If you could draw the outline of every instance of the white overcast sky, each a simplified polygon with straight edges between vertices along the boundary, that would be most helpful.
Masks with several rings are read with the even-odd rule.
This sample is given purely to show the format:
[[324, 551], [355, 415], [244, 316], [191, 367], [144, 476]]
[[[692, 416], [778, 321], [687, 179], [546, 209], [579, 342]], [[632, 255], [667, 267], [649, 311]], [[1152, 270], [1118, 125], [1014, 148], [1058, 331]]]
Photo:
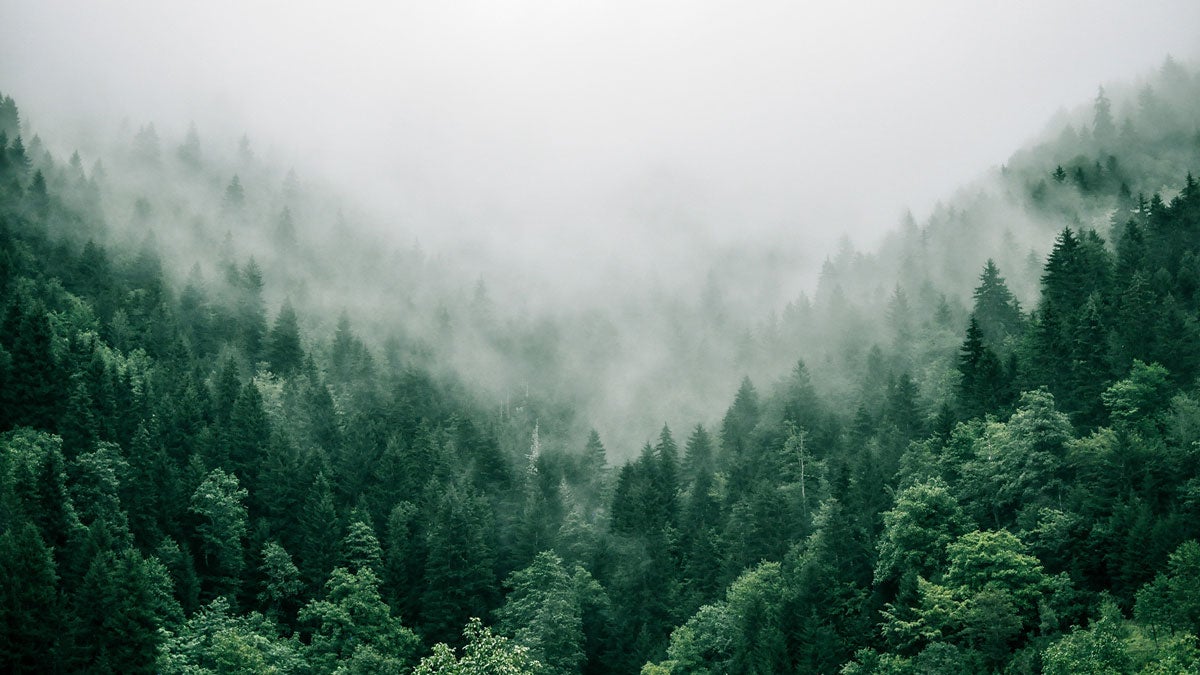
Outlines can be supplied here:
[[957, 186], [1004, 160], [1062, 107], [1090, 100], [1101, 82], [1129, 79], [1158, 66], [1167, 53], [1192, 61], [1200, 48], [1200, 1], [811, 2], [803, 0], [427, 0], [423, 2], [332, 2], [0, 0], [0, 91], [14, 95], [35, 122], [101, 114], [157, 123], [164, 134], [194, 120], [201, 130], [246, 131], [256, 143], [344, 183], [359, 198], [418, 232], [437, 229], [447, 238], [470, 238], [484, 232], [546, 247], [586, 245], [582, 234], [605, 232], [626, 243], [657, 227], [697, 228], [721, 239], [782, 230], [825, 243], [844, 230], [863, 243], [894, 226], [905, 206], [920, 215]]

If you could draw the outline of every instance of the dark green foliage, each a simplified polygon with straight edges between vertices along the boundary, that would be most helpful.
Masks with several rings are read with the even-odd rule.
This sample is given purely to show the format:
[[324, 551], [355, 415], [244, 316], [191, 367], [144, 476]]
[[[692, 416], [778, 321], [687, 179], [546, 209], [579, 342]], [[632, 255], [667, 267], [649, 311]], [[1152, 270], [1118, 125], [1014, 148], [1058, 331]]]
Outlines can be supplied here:
[[174, 625], [183, 618], [179, 605], [172, 596], [172, 582], [165, 567], [154, 557], [145, 558], [135, 550], [127, 549], [120, 553], [105, 552], [95, 556], [81, 587], [74, 597], [76, 617], [73, 657], [74, 665], [95, 672], [118, 673], [157, 673], [157, 650], [164, 639], [158, 628]]
[[995, 352], [985, 344], [984, 335], [973, 315], [967, 329], [965, 340], [960, 350], [958, 367], [961, 378], [959, 386], [959, 404], [964, 418], [977, 417], [987, 412], [997, 410], [1008, 403], [1010, 384], [1008, 375]]
[[300, 340], [296, 314], [290, 302], [285, 302], [279, 312], [267, 338], [267, 360], [274, 372], [284, 376], [290, 376], [294, 374], [302, 367], [304, 355]]
[[196, 537], [199, 556], [196, 567], [203, 583], [203, 598], [208, 599], [219, 596], [236, 597], [242, 582], [241, 576], [245, 566], [244, 539], [247, 533], [247, 514], [243, 501], [248, 493], [239, 484], [237, 478], [218, 468], [211, 471], [192, 495], [190, 511], [198, 517]]
[[1023, 330], [1023, 319], [1018, 301], [1014, 297], [993, 261], [989, 259], [980, 277], [980, 284], [974, 291], [974, 306], [972, 315], [978, 323], [987, 345], [999, 353], [1007, 353], [1011, 348], [1013, 341], [1019, 338]]
[[327, 582], [323, 599], [310, 602], [299, 612], [299, 620], [313, 626], [307, 651], [311, 663], [322, 671], [331, 672], [337, 667], [367, 660], [374, 663], [373, 667], [396, 672], [414, 658], [418, 641], [416, 635], [400, 623], [380, 597], [378, 590], [379, 580], [371, 568], [365, 567], [354, 573], [340, 567], [334, 569]]
[[[445, 271], [417, 253], [392, 259], [346, 243], [359, 257], [311, 247], [320, 205], [290, 177], [284, 184], [247, 151], [234, 172], [190, 130], [173, 156], [163, 156], [155, 127], [145, 124], [107, 170], [54, 159], [40, 139], [23, 142], [13, 100], [0, 96], [0, 584], [0, 670], [16, 672], [405, 672], [445, 640], [418, 672], [470, 672], [502, 666], [514, 672], [1190, 672], [1196, 665], [1200, 410], [1200, 191], [1191, 173], [1200, 157], [1187, 100], [1198, 99], [1194, 79], [1175, 64], [1136, 103], [1100, 92], [1088, 128], [1015, 157], [999, 176], [1015, 213], [1060, 230], [1046, 260], [1037, 257], [1053, 233], [1009, 231], [968, 198], [914, 222], [876, 254], [846, 250], [827, 263], [814, 301], [802, 296], [778, 317], [748, 325], [714, 282], [699, 300], [706, 320], [691, 324], [678, 306], [658, 316], [678, 333], [664, 351], [680, 352], [658, 395], [677, 408], [657, 420], [698, 414], [685, 393], [730, 390], [729, 363], [748, 373], [722, 419], [688, 419], [686, 443], [664, 425], [640, 453], [624, 441], [644, 420], [586, 433], [588, 407], [647, 392], [590, 389], [578, 376], [602, 370], [611, 336], [603, 320], [517, 317], [478, 283], [474, 294], [446, 292]], [[385, 280], [388, 303], [331, 315], [323, 303], [360, 274]], [[180, 228], [191, 195], [207, 191], [224, 205]], [[502, 394], [477, 385], [475, 365], [522, 379]], [[158, 173], [186, 184], [178, 195], [163, 184], [132, 179]], [[268, 326], [264, 301], [289, 295]], [[1111, 225], [1108, 243], [1082, 223]]]
[[235, 321], [239, 329], [242, 347], [247, 358], [256, 362], [262, 353], [267, 332], [264, 305], [262, 295], [264, 284], [262, 270], [252, 257], [240, 272], [238, 287], [239, 293]]
[[37, 304], [14, 301], [9, 307], [0, 336], [0, 345], [8, 354], [7, 382], [0, 395], [1, 429], [9, 429], [16, 426], [28, 426], [48, 431], [55, 431], [60, 412], [66, 404], [68, 393], [64, 388], [65, 378], [51, 344], [52, 333], [45, 309]]
[[570, 576], [559, 558], [550, 552], [544, 552], [537, 555], [528, 567], [513, 573], [505, 582], [510, 591], [503, 606], [497, 612], [497, 630], [528, 649], [531, 656], [544, 666], [540, 671], [549, 675], [566, 675], [579, 672], [585, 655], [581, 599], [578, 594], [576, 581]]
[[33, 525], [25, 522], [0, 533], [0, 575], [7, 581], [0, 585], [0, 666], [8, 673], [42, 673], [59, 669], [62, 657], [59, 645], [63, 627], [62, 602], [57, 590], [58, 580], [51, 552]]
[[494, 605], [497, 597], [495, 576], [493, 571], [494, 553], [490, 535], [492, 524], [485, 508], [474, 495], [460, 487], [451, 486], [438, 499], [427, 527], [425, 539], [426, 560], [420, 616], [423, 633], [436, 641], [456, 643], [458, 627], [465, 624], [471, 616], [484, 616]]

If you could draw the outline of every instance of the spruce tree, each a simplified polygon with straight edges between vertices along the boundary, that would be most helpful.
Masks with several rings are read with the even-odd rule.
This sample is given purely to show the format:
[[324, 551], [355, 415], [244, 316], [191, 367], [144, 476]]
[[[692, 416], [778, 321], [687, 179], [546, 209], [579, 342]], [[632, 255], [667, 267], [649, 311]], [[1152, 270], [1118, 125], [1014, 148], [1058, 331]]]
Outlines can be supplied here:
[[1005, 353], [1011, 349], [1011, 343], [1023, 333], [1023, 321], [1019, 304], [1009, 289], [993, 260], [989, 258], [980, 277], [980, 284], [976, 288], [973, 295], [974, 300], [973, 315], [981, 330], [987, 346], [999, 353]]

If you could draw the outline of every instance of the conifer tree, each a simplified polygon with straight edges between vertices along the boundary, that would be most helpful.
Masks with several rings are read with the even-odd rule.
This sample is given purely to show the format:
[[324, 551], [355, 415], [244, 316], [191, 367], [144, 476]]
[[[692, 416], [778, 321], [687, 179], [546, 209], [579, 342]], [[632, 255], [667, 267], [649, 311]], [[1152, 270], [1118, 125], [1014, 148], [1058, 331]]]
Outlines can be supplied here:
[[199, 519], [196, 535], [200, 557], [198, 566], [208, 599], [222, 595], [234, 599], [241, 585], [241, 575], [245, 567], [244, 540], [247, 534], [247, 510], [243, 504], [248, 492], [240, 486], [236, 477], [218, 468], [210, 472], [192, 496], [190, 509]]
[[1000, 353], [1009, 351], [1011, 343], [1023, 333], [1023, 322], [1019, 303], [1008, 288], [1006, 283], [993, 261], [989, 258], [980, 277], [980, 283], [974, 292], [974, 306], [972, 314], [978, 324], [988, 347]]
[[61, 667], [60, 637], [63, 629], [62, 602], [57, 590], [58, 578], [52, 553], [31, 523], [18, 521], [0, 533], [0, 575], [5, 581], [0, 587], [0, 669], [13, 673], [38, 673], [51, 672]]
[[973, 315], [969, 322], [964, 342], [960, 350], [958, 367], [961, 378], [959, 386], [959, 401], [963, 416], [968, 419], [979, 416], [991, 411], [1006, 400], [1006, 392], [1008, 385], [1000, 362], [993, 351], [985, 345], [983, 333]]
[[494, 553], [488, 535], [490, 524], [481, 505], [473, 495], [456, 486], [449, 486], [440, 497], [426, 531], [425, 547], [427, 552], [421, 607], [421, 623], [424, 634], [435, 640], [454, 643], [458, 626], [464, 625], [470, 617], [485, 615], [493, 605], [496, 585], [493, 569]]

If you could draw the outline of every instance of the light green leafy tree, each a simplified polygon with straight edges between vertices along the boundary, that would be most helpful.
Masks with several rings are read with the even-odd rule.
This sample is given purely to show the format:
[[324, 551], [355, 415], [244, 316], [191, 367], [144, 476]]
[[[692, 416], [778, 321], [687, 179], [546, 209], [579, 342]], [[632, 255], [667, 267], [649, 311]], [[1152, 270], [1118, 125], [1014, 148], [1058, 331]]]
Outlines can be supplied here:
[[218, 468], [212, 470], [192, 495], [190, 511], [199, 517], [200, 521], [197, 531], [202, 558], [201, 563], [202, 576], [207, 577], [212, 595], [232, 595], [236, 593], [245, 564], [243, 541], [247, 532], [247, 509], [243, 502], [248, 492], [240, 486], [235, 476]]
[[444, 643], [435, 644], [431, 655], [422, 659], [414, 671], [414, 675], [534, 675], [540, 671], [541, 664], [531, 656], [527, 647], [512, 643], [504, 637], [495, 635], [477, 618], [471, 618], [463, 633], [466, 641], [461, 658], [457, 657], [452, 649]]
[[1043, 674], [1048, 675], [1101, 675], [1130, 672], [1132, 663], [1125, 642], [1127, 630], [1119, 609], [1112, 600], [1107, 598], [1101, 605], [1100, 618], [1084, 630], [1077, 628], [1043, 650]]
[[666, 660], [656, 664], [646, 664], [642, 670], [643, 675], [653, 674], [780, 673], [788, 665], [783, 620], [784, 597], [787, 593], [780, 563], [769, 562], [761, 564], [743, 574], [729, 587], [724, 601], [704, 606], [682, 626], [672, 632]]
[[543, 664], [540, 672], [549, 675], [565, 675], [578, 672], [584, 660], [581, 604], [573, 580], [564, 567], [560, 558], [548, 550], [537, 555], [529, 566], [512, 574], [506, 581], [506, 585], [512, 588], [504, 604], [497, 612], [497, 631], [529, 649], [531, 655]]
[[265, 580], [257, 598], [269, 617], [278, 620], [282, 619], [287, 609], [294, 601], [302, 587], [299, 571], [288, 552], [278, 542], [270, 541], [263, 545], [261, 571]]
[[974, 528], [948, 487], [942, 480], [935, 478], [906, 488], [897, 495], [894, 508], [883, 514], [884, 529], [878, 541], [878, 555], [874, 575], [876, 585], [897, 581], [909, 575], [931, 578], [943, 569], [946, 557], [946, 548], [951, 542]]
[[889, 605], [884, 611], [883, 633], [891, 643], [905, 650], [918, 651], [927, 645], [943, 641], [979, 652], [994, 665], [1002, 660], [1028, 636], [1039, 623], [1061, 581], [1047, 576], [1038, 560], [1027, 553], [1023, 543], [1012, 533], [1000, 531], [975, 531], [962, 536], [947, 547], [948, 568], [940, 584], [918, 578], [918, 606], [912, 616]]
[[[376, 664], [379, 672], [400, 672], [416, 654], [419, 640], [413, 631], [403, 626], [399, 618], [392, 616], [390, 609], [382, 600], [379, 591], [379, 579], [370, 567], [364, 567], [355, 572], [339, 567], [334, 569], [325, 585], [325, 599], [311, 601], [298, 614], [300, 622], [313, 625], [308, 652], [312, 663], [326, 672], [336, 670], [340, 662], [375, 661], [375, 654], [386, 657]], [[368, 648], [374, 650], [374, 654], [358, 652]]]
[[311, 671], [303, 657], [301, 644], [294, 638], [285, 640], [277, 635], [275, 624], [256, 613], [238, 615], [232, 612], [227, 598], [219, 597], [198, 611], [176, 630], [165, 630], [163, 643], [158, 651], [157, 670], [165, 675], [198, 675], [235, 673], [240, 674], [273, 674], [306, 673]]

